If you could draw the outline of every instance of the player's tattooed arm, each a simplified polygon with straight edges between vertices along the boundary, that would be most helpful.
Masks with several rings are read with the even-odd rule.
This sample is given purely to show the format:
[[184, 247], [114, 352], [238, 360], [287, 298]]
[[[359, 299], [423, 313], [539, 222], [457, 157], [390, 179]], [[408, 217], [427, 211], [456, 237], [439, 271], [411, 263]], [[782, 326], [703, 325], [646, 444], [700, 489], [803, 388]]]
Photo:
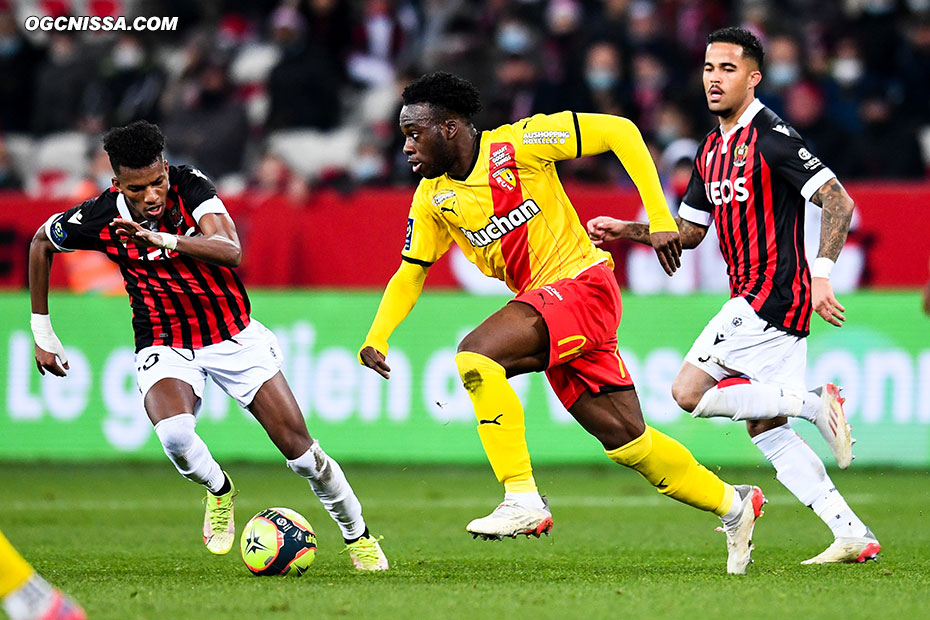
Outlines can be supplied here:
[[702, 226], [691, 221], [676, 217], [675, 219], [678, 225], [682, 245], [683, 249], [692, 249], [696, 247], [702, 242], [706, 235], [708, 228], [707, 226]]
[[840, 182], [835, 177], [822, 185], [810, 199], [822, 208], [821, 238], [818, 256], [828, 258], [835, 263], [846, 240], [854, 208], [854, 202]]
[[[587, 227], [589, 236], [596, 246], [605, 242], [620, 239], [625, 239], [646, 245], [652, 246], [648, 223], [619, 220], [605, 216], [600, 216], [589, 221]], [[678, 226], [682, 249], [691, 249], [700, 244], [707, 232], [707, 228], [676, 216], [675, 220]]]
[[817, 263], [822, 258], [835, 262], [846, 240], [854, 206], [853, 200], [835, 177], [822, 185], [812, 197], [811, 201], [822, 207], [821, 238], [817, 260], [812, 271], [812, 304], [814, 311], [826, 321], [839, 328], [845, 320], [845, 308], [836, 298], [829, 279], [829, 268], [819, 273]]

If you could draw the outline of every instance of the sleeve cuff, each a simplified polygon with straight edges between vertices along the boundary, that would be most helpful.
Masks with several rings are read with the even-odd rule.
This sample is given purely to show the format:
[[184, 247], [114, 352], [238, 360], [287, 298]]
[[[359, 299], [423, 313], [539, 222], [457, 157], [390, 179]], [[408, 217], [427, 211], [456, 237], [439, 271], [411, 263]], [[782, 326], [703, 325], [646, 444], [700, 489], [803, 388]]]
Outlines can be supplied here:
[[193, 210], [192, 214], [195, 220], [199, 224], [201, 218], [205, 215], [210, 213], [219, 214], [229, 214], [223, 202], [218, 196], [215, 196], [203, 202]]
[[829, 168], [824, 168], [818, 172], [806, 182], [800, 190], [800, 193], [805, 200], [809, 201], [815, 192], [825, 183], [836, 176]]
[[683, 219], [704, 226], [710, 226], [713, 220], [713, 214], [699, 210], [683, 202], [682, 202], [679, 207], [678, 215]]
[[56, 219], [60, 217], [63, 213], [58, 213], [51, 216], [44, 224], [44, 230], [47, 238], [58, 251], [67, 253], [76, 251], [74, 249], [64, 247], [55, 242], [54, 238], [51, 232], [51, 227]]

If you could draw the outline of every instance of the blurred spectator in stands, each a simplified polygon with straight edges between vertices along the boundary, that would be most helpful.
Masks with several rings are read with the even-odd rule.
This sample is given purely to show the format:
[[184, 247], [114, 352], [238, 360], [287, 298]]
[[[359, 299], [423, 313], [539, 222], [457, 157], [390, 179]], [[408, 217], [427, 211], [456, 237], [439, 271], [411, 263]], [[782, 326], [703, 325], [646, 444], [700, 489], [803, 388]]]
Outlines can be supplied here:
[[784, 94], [789, 86], [801, 79], [803, 70], [800, 46], [794, 38], [785, 34], [779, 34], [771, 38], [767, 44], [762, 81], [757, 89], [758, 96], [762, 102], [780, 116], [784, 117]]
[[922, 178], [927, 175], [913, 127], [898, 121], [894, 110], [885, 93], [879, 90], [873, 90], [863, 100], [860, 106], [861, 131], [856, 135], [857, 142], [855, 167], [857, 176], [878, 179], [895, 179]]
[[[325, 61], [338, 69], [339, 80], [344, 80], [346, 76], [346, 64], [352, 44], [353, 16], [352, 9], [352, 3], [341, 0], [305, 0], [301, 6], [303, 10], [306, 21], [307, 38], [316, 46], [318, 53], [325, 57]], [[280, 6], [285, 6], [288, 2], [283, 2]]]
[[0, 131], [8, 132], [25, 132], [31, 129], [31, 117], [33, 110], [34, 85], [37, 69], [44, 54], [18, 31], [15, 19], [11, 10], [0, 10]]
[[650, 0], [635, 0], [629, 6], [627, 26], [627, 39], [629, 46], [635, 50], [647, 50], [655, 54], [660, 54], [664, 50], [672, 52], [674, 45], [669, 45], [666, 38], [666, 34], [663, 30], [663, 24], [655, 3]]
[[[632, 113], [631, 94], [625, 76], [621, 54], [614, 44], [605, 40], [593, 42], [585, 53], [583, 73], [584, 82], [576, 90], [576, 100], [570, 108], [578, 112], [587, 112], [617, 115], [630, 118]], [[616, 157], [611, 153], [595, 156], [563, 161], [559, 167], [560, 173], [587, 182], [616, 183], [626, 178], [622, 170], [616, 164]]]
[[405, 29], [393, 0], [364, 0], [361, 18], [354, 26], [352, 33], [352, 47], [348, 55], [347, 68], [351, 79], [360, 84], [367, 86], [375, 86], [389, 83], [393, 80], [396, 61], [407, 43], [410, 35]]
[[235, 99], [230, 83], [226, 62], [221, 58], [216, 57], [208, 59], [199, 73], [197, 90], [188, 93], [189, 99], [179, 108], [171, 112], [161, 124], [170, 146], [171, 161], [176, 164], [186, 163], [193, 165], [214, 179], [241, 171], [248, 132], [248, 121], [244, 106]]
[[630, 117], [631, 111], [631, 92], [624, 68], [623, 60], [620, 50], [611, 42], [604, 40], [592, 42], [585, 53], [583, 72], [584, 82], [578, 93], [578, 100], [573, 103], [577, 111], [611, 114]]
[[52, 31], [49, 36], [48, 57], [37, 67], [33, 116], [33, 131], [39, 134], [76, 130], [84, 112], [85, 94], [88, 81], [93, 77], [96, 64], [93, 60], [88, 58], [87, 50], [80, 49], [78, 41], [72, 33]]
[[383, 185], [388, 178], [389, 168], [387, 159], [375, 143], [367, 142], [360, 146], [348, 170], [349, 175], [354, 185], [359, 186], [370, 186]]
[[667, 68], [659, 57], [651, 53], [643, 51], [637, 51], [633, 57], [632, 98], [634, 110], [633, 119], [643, 133], [650, 133], [656, 128], [658, 112], [667, 95], [670, 79]]
[[661, 104], [657, 112], [654, 130], [648, 140], [656, 143], [659, 148], [666, 149], [674, 142], [684, 138], [695, 139], [693, 128], [689, 118], [680, 105], [674, 102], [666, 102]]
[[540, 72], [535, 60], [538, 56], [539, 33], [526, 22], [508, 17], [501, 22], [495, 37], [496, 43], [494, 54], [497, 60], [494, 66], [492, 82], [483, 86], [485, 108], [480, 116], [481, 126], [494, 127], [510, 123], [537, 113], [555, 112], [542, 98]]
[[907, 43], [902, 54], [901, 70], [904, 86], [903, 92], [904, 98], [901, 111], [906, 120], [922, 125], [930, 125], [930, 14], [924, 14], [907, 28]]
[[[266, 125], [268, 130], [300, 127], [327, 130], [335, 128], [341, 120], [341, 92], [344, 86], [341, 67], [337, 58], [340, 49], [329, 50], [324, 47], [326, 40], [332, 37], [337, 24], [327, 24], [324, 16], [316, 15], [317, 38], [308, 37], [306, 19], [289, 4], [281, 4], [271, 15], [272, 38], [281, 50], [281, 58], [272, 70], [268, 79], [269, 109]], [[323, 0], [310, 1], [315, 5], [326, 5]]]
[[866, 81], [865, 65], [856, 39], [850, 36], [844, 36], [836, 42], [830, 67], [829, 78], [824, 82], [827, 98], [826, 106], [833, 121], [843, 126], [847, 131], [856, 132], [860, 127], [858, 106], [863, 92], [863, 85]]
[[158, 106], [165, 80], [160, 71], [151, 64], [147, 51], [135, 34], [125, 34], [118, 38], [102, 65], [100, 74], [89, 85], [87, 94], [89, 114], [83, 125], [84, 129], [92, 133], [99, 133], [112, 126], [120, 126], [143, 119], [158, 123]]
[[628, 14], [631, 0], [603, 0], [596, 12], [583, 25], [585, 36], [589, 41], [610, 41], [624, 56], [628, 50], [629, 41], [626, 35], [628, 28]]
[[249, 195], [257, 204], [270, 199], [286, 198], [293, 205], [302, 205], [310, 195], [310, 187], [306, 179], [290, 168], [281, 157], [271, 152], [266, 152], [260, 159], [249, 180], [248, 187]]
[[6, 142], [0, 134], [0, 191], [6, 190], [10, 191], [23, 189], [23, 183], [13, 166], [6, 147]]
[[537, 69], [540, 73], [540, 83], [538, 100], [541, 105], [536, 111], [550, 113], [572, 108], [573, 100], [570, 94], [576, 85], [574, 76], [577, 72], [577, 68], [582, 66], [585, 52], [586, 36], [583, 29], [585, 13], [581, 3], [576, 0], [552, 0], [545, 11], [545, 33], [541, 46]]
[[853, 142], [853, 134], [834, 121], [827, 113], [825, 96], [821, 89], [811, 81], [806, 80], [790, 85], [785, 92], [785, 119], [802, 135], [812, 151], [818, 155], [840, 178], [848, 178], [854, 169], [855, 152], [851, 146]]
[[113, 171], [107, 154], [99, 142], [95, 140], [95, 144], [89, 156], [90, 163], [86, 174], [74, 189], [72, 199], [76, 202], [82, 202], [90, 198], [94, 198], [112, 186]]
[[185, 108], [196, 97], [200, 87], [200, 75], [205, 65], [213, 47], [213, 39], [207, 32], [198, 30], [191, 33], [181, 49], [171, 53], [163, 65], [168, 73], [167, 80], [161, 97], [160, 108], [160, 114], [162, 118], [169, 117], [176, 110]]
[[[482, 84], [491, 72], [495, 62], [494, 47], [488, 44], [494, 29], [482, 23], [472, 15], [466, 12], [447, 15], [444, 11], [440, 13], [442, 19], [435, 18], [431, 21], [424, 23], [424, 29], [414, 47], [425, 50], [419, 57], [413, 55], [407, 66], [420, 66], [423, 73], [433, 70], [454, 70], [458, 74], [476, 84]], [[443, 28], [440, 34], [434, 34], [432, 29]], [[434, 46], [432, 43], [433, 37], [440, 37]], [[412, 79], [420, 76], [416, 74]]]

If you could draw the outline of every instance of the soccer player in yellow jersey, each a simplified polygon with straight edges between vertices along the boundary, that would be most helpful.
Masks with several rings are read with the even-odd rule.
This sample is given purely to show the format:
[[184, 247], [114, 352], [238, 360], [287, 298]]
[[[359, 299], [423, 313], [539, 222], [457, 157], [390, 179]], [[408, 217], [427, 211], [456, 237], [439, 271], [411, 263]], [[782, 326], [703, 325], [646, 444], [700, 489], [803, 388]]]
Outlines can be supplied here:
[[479, 134], [470, 119], [482, 108], [474, 85], [448, 73], [432, 73], [417, 79], [405, 88], [399, 126], [406, 137], [404, 151], [414, 171], [423, 177], [412, 201], [400, 267], [388, 284], [375, 318], [359, 354], [359, 361], [389, 379], [387, 340], [417, 301], [429, 268], [454, 242], [484, 274], [503, 280], [517, 296], [461, 340], [455, 361], [478, 418], [478, 433], [495, 474], [505, 488], [505, 500], [488, 516], [470, 521], [465, 530], [484, 539], [548, 533], [552, 526], [551, 512], [536, 488], [526, 442], [523, 407], [506, 378], [529, 372], [545, 371], [552, 387], [572, 416], [601, 442], [609, 459], [638, 471], [663, 494], [721, 517], [727, 537], [729, 573], [744, 573], [750, 560], [752, 530], [765, 498], [757, 487], [728, 485], [698, 463], [683, 445], [645, 424], [633, 383], [617, 351], [617, 333], [622, 303], [609, 254], [593, 246], [556, 174], [555, 161], [613, 151], [635, 181], [649, 214], [652, 245], [669, 275], [680, 265], [681, 246], [676, 225], [667, 208], [654, 165], [638, 130], [630, 121], [614, 116], [565, 112], [549, 116], [538, 115]]
[[11, 620], [85, 620], [86, 616], [81, 607], [43, 579], [13, 547], [0, 531], [0, 599], [4, 610]]

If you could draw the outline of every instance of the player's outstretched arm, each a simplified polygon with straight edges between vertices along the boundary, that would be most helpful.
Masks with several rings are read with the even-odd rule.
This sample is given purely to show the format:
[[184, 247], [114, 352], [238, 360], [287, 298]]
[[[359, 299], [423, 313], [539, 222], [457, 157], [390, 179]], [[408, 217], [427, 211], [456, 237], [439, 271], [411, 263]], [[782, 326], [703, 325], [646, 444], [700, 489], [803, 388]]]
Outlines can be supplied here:
[[671, 276], [679, 266], [682, 248], [677, 226], [668, 209], [655, 165], [639, 130], [630, 120], [621, 117], [599, 114], [577, 114], [582, 155], [598, 154], [610, 150], [616, 155], [634, 182], [642, 199], [649, 221], [650, 244], [654, 249], [658, 259], [664, 270]]
[[390, 368], [384, 360], [388, 351], [388, 339], [395, 329], [406, 317], [414, 306], [422, 290], [428, 271], [428, 267], [417, 263], [404, 261], [390, 280], [385, 290], [375, 317], [358, 355], [359, 363], [372, 369], [385, 378], [389, 379]]
[[[664, 247], [666, 252], [657, 251], [657, 255], [665, 271], [671, 276], [679, 266], [681, 250], [697, 247], [706, 235], [707, 228], [681, 218], [675, 217], [679, 232], [676, 236], [669, 232], [656, 231], [650, 234], [650, 225], [640, 222], [619, 220], [605, 216], [599, 216], [588, 221], [587, 230], [590, 238], [595, 245], [600, 246], [605, 242], [620, 239], [625, 239], [653, 247]], [[670, 269], [671, 264], [675, 267]]]
[[147, 230], [135, 221], [117, 218], [110, 223], [123, 243], [133, 242], [144, 247], [152, 247], [173, 250], [213, 264], [228, 267], [237, 267], [241, 264], [242, 252], [235, 225], [232, 219], [224, 213], [209, 213], [202, 216], [198, 223], [203, 235], [196, 237], [182, 236]]
[[69, 366], [67, 357], [60, 341], [52, 328], [49, 315], [48, 297], [50, 273], [53, 256], [57, 251], [47, 236], [44, 225], [36, 231], [30, 245], [29, 254], [29, 284], [32, 312], [30, 323], [34, 338], [35, 346], [34, 353], [38, 371], [44, 375], [46, 370], [57, 376], [65, 376]]
[[820, 248], [811, 271], [812, 279], [812, 300], [814, 311], [826, 321], [838, 327], [845, 321], [845, 309], [835, 297], [829, 278], [832, 269], [846, 240], [855, 203], [835, 176], [822, 185], [811, 198], [812, 202], [822, 207], [821, 235]]

